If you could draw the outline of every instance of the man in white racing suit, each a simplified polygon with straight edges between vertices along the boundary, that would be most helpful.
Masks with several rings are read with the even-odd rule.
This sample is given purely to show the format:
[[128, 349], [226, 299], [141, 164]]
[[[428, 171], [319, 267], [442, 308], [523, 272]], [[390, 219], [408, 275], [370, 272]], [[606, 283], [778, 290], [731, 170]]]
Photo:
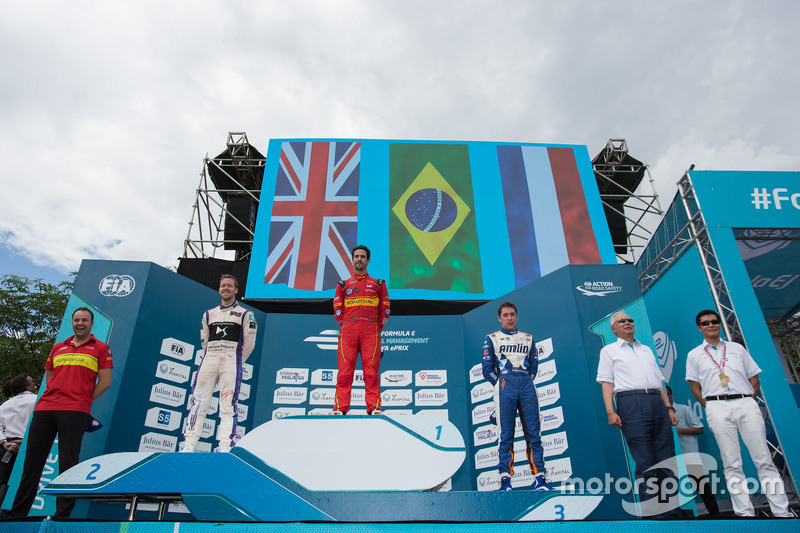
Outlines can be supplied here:
[[222, 274], [220, 281], [219, 293], [221, 297], [221, 305], [208, 310], [203, 315], [201, 333], [201, 343], [204, 353], [192, 387], [192, 398], [184, 432], [185, 441], [182, 452], [193, 452], [202, 433], [203, 426], [216, 383], [220, 383], [218, 439], [220, 452], [228, 452], [234, 444], [236, 429], [236, 409], [242, 378], [242, 365], [254, 349], [257, 330], [257, 324], [252, 311], [241, 306], [235, 300], [238, 289], [238, 283], [235, 277], [229, 274]]

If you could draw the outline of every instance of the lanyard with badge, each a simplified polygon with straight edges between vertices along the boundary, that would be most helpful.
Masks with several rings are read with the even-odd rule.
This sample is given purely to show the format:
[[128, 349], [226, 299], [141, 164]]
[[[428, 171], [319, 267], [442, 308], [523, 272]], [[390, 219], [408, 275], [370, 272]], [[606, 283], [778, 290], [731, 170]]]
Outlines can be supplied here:
[[719, 379], [722, 387], [728, 389], [730, 381], [727, 375], [725, 374], [724, 369], [727, 359], [726, 352], [727, 348], [726, 343], [723, 343], [722, 365], [718, 364], [706, 347], [704, 349], [709, 356], [712, 361], [717, 367], [720, 371], [719, 375]]

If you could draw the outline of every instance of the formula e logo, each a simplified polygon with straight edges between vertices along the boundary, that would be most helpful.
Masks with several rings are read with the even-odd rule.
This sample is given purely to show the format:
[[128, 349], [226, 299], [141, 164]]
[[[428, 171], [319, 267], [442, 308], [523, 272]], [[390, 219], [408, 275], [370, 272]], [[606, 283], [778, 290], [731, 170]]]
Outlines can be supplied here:
[[135, 287], [135, 281], [133, 277], [129, 275], [119, 275], [111, 274], [103, 278], [99, 285], [99, 291], [102, 295], [112, 297], [125, 297], [132, 293]]
[[675, 342], [670, 340], [666, 332], [658, 331], [653, 336], [658, 362], [666, 381], [669, 382], [677, 354], [676, 346]]
[[316, 336], [311, 336], [304, 339], [304, 342], [310, 342], [315, 343], [318, 348], [322, 350], [336, 350], [338, 347], [338, 336], [339, 332], [336, 330], [323, 330]]

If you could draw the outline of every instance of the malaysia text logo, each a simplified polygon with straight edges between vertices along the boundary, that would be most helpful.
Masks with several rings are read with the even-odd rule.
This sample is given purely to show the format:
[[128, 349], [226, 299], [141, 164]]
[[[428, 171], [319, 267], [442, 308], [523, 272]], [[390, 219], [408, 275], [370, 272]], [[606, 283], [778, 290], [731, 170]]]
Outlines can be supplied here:
[[172, 431], [180, 427], [181, 417], [182, 416], [180, 412], [158, 407], [153, 407], [146, 412], [145, 426], [164, 430], [168, 431]]
[[190, 372], [190, 367], [168, 360], [162, 360], [158, 362], [156, 372], [156, 377], [178, 383], [183, 383], [189, 380]]
[[471, 384], [484, 379], [482, 372], [482, 364], [478, 363], [471, 367], [469, 371], [469, 383]]
[[323, 330], [316, 336], [311, 336], [304, 339], [304, 342], [310, 342], [316, 344], [317, 347], [322, 350], [337, 350], [338, 346], [338, 339], [339, 331], [335, 330]]
[[184, 401], [186, 393], [185, 389], [159, 382], [154, 384], [151, 388], [150, 401], [175, 407], [181, 406]]
[[135, 287], [135, 281], [133, 277], [129, 275], [119, 275], [111, 274], [103, 278], [99, 285], [99, 291], [102, 295], [110, 297], [124, 297], [130, 295], [133, 291]]
[[658, 362], [666, 382], [670, 381], [672, 371], [677, 355], [676, 345], [674, 341], [671, 341], [666, 332], [662, 331], [657, 331], [653, 337]]
[[600, 297], [622, 291], [623, 287], [620, 285], [615, 285], [614, 282], [608, 281], [587, 281], [581, 286], [577, 286], [576, 289], [581, 293], [588, 296], [600, 296]]
[[293, 384], [297, 385], [305, 383], [308, 381], [309, 369], [305, 368], [283, 368], [278, 370], [276, 376], [276, 384]]
[[164, 338], [161, 345], [160, 354], [183, 361], [187, 361], [192, 358], [194, 351], [194, 345], [172, 338]]
[[498, 438], [498, 434], [495, 425], [487, 425], [474, 430], [473, 437], [475, 446], [480, 446], [496, 442]]

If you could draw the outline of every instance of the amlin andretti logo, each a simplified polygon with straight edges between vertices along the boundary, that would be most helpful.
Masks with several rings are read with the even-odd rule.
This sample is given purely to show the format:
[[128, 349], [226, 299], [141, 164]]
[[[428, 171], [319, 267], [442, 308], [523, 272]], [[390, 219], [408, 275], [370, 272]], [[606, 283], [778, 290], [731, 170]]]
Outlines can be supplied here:
[[130, 295], [133, 291], [135, 287], [135, 281], [133, 277], [129, 275], [121, 275], [111, 274], [103, 278], [99, 285], [99, 291], [102, 295], [112, 297], [124, 297]]
[[576, 287], [579, 292], [587, 296], [600, 296], [600, 297], [622, 291], [623, 287], [610, 281], [587, 281]]

